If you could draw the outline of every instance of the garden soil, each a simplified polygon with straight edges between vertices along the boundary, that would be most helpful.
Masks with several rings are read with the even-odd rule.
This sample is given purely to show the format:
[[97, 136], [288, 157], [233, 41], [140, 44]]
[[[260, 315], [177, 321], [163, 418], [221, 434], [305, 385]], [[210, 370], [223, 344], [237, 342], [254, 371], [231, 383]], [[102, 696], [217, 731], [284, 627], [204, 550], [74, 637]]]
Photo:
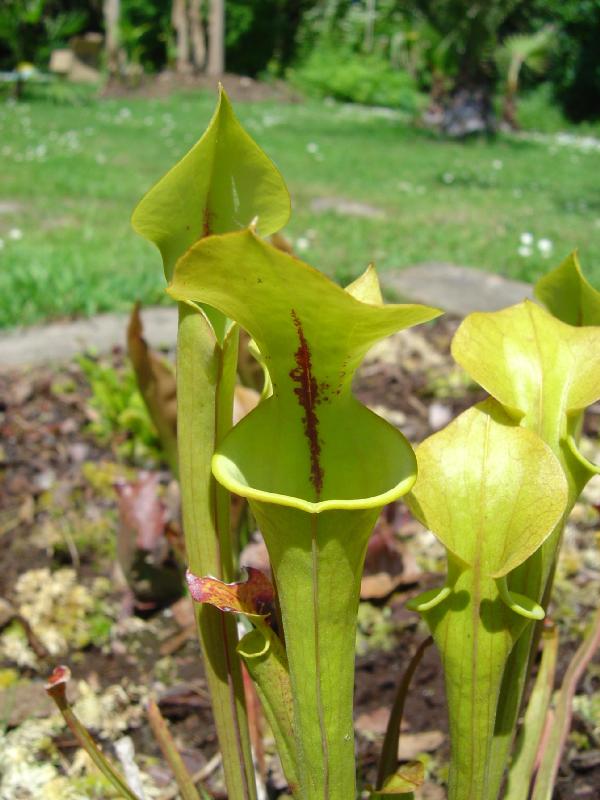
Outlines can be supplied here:
[[[5, 721], [4, 746], [21, 747], [23, 780], [38, 793], [28, 794], [13, 774], [14, 798], [67, 796], [68, 786], [92, 786], [95, 778], [68, 730], [47, 703], [40, 685], [56, 663], [69, 663], [74, 677], [68, 689], [79, 713], [112, 757], [116, 740], [130, 736], [151, 797], [176, 798], [172, 778], [145, 721], [145, 703], [155, 696], [193, 775], [200, 776], [215, 798], [225, 798], [216, 737], [188, 600], [164, 590], [164, 581], [182, 548], [176, 483], [147, 448], [135, 454], [125, 428], [104, 430], [87, 381], [78, 362], [51, 369], [14, 370], [0, 374], [0, 718]], [[399, 682], [415, 650], [427, 634], [417, 615], [405, 609], [408, 598], [443, 581], [443, 550], [400, 503], [385, 509], [370, 548], [358, 627], [355, 713], [360, 780], [364, 786], [374, 781], [383, 734]], [[450, 361], [449, 342], [457, 322], [447, 318], [390, 339], [368, 356], [354, 388], [359, 398], [400, 427], [414, 444], [484, 396]], [[597, 598], [599, 576], [597, 492], [585, 496], [575, 509], [573, 525], [567, 531], [563, 568], [559, 572], [553, 616], [560, 628], [562, 652], [558, 680], [562, 677]], [[449, 753], [442, 672], [435, 648], [429, 646], [417, 670], [406, 705], [400, 745], [402, 758], [425, 761], [428, 782], [420, 797], [442, 800]], [[554, 797], [561, 800], [600, 798], [600, 721], [593, 717], [600, 705], [600, 660], [598, 656], [579, 686], [576, 710]], [[153, 524], [151, 590], [135, 581], [141, 534], [128, 520], [119, 486], [156, 486], [143, 507]], [[261, 726], [256, 756], [271, 798], [283, 795], [285, 786], [267, 729]], [[116, 350], [104, 360], [121, 377], [128, 369], [122, 352]], [[586, 423], [586, 435], [596, 442], [600, 413], [594, 408]], [[246, 549], [247, 563], [265, 558], [256, 536]]]

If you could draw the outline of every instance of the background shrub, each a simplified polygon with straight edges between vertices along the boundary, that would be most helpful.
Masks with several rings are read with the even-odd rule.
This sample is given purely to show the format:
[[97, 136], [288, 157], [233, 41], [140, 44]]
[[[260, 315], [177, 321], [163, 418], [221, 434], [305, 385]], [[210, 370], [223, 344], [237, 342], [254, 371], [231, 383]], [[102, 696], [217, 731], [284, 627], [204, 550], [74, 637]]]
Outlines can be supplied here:
[[377, 54], [358, 54], [347, 48], [337, 49], [330, 45], [314, 49], [299, 68], [290, 72], [290, 77], [295, 84], [309, 92], [322, 96], [330, 96], [339, 100], [377, 106], [387, 106], [401, 109], [410, 113], [416, 113], [423, 104], [423, 97], [419, 91], [416, 82], [406, 71], [392, 67], [387, 61]]

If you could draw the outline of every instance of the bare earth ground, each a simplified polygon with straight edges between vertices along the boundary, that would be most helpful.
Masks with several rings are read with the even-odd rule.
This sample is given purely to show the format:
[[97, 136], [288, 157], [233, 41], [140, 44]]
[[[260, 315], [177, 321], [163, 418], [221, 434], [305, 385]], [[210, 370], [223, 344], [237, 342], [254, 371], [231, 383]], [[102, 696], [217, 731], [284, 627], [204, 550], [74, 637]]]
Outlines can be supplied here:
[[[116, 553], [127, 571], [126, 525], [119, 518], [116, 484], [139, 477], [139, 468], [121, 458], [126, 434], [117, 434], [101, 446], [88, 429], [98, 416], [89, 406], [90, 390], [79, 366], [73, 363], [57, 369], [39, 368], [0, 374], [0, 593], [0, 771], [0, 799], [110, 797], [45, 698], [41, 684], [55, 663], [69, 663], [74, 677], [69, 689], [79, 714], [112, 756], [115, 741], [131, 735], [149, 798], [175, 798], [172, 779], [145, 722], [144, 705], [149, 696], [156, 696], [192, 772], [201, 775], [214, 797], [225, 797], [214, 729], [196, 641], [190, 633], [189, 601], [135, 602], [116, 562]], [[415, 648], [426, 635], [417, 615], [404, 608], [409, 597], [442, 581], [443, 550], [400, 504], [387, 508], [370, 551], [357, 637], [356, 721], [360, 776], [367, 783], [374, 780], [381, 740], [396, 687]], [[355, 388], [359, 398], [400, 426], [414, 444], [483, 396], [452, 364], [447, 349], [456, 323], [446, 319], [389, 340], [367, 359]], [[592, 487], [577, 506], [567, 533], [552, 615], [561, 630], [560, 680], [597, 599], [599, 578], [597, 488]], [[423, 758], [429, 782], [421, 797], [442, 800], [448, 753], [447, 726], [439, 661], [433, 648], [429, 648], [416, 674], [407, 706], [401, 744], [403, 758]], [[600, 797], [600, 658], [596, 658], [578, 689], [574, 721], [555, 796], [563, 800]], [[163, 520], [174, 542], [179, 536], [176, 488], [169, 474], [143, 455], [142, 460], [157, 477]], [[284, 790], [270, 738], [265, 735], [263, 772], [272, 798]], [[596, 441], [600, 416], [598, 409], [587, 418], [586, 434]], [[117, 350], [107, 360], [122, 372], [124, 359]], [[9, 621], [15, 611], [29, 623], [29, 635], [19, 620]]]
[[289, 85], [282, 81], [263, 82], [246, 76], [227, 73], [217, 78], [206, 75], [182, 75], [169, 71], [164, 71], [156, 75], [140, 75], [127, 82], [112, 80], [107, 83], [102, 91], [102, 96], [114, 98], [145, 97], [149, 98], [170, 96], [174, 91], [200, 89], [215, 90], [219, 82], [223, 84], [231, 100], [235, 102], [252, 102], [268, 100], [277, 100], [285, 102], [299, 102], [301, 98]]

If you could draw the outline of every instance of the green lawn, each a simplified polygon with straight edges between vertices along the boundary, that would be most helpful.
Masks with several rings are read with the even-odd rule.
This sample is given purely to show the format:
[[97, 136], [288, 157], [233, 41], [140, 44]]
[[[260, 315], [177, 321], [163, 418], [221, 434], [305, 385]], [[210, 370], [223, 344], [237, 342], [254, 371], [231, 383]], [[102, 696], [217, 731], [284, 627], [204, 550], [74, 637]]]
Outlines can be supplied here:
[[[494, 141], [446, 142], [411, 127], [397, 115], [312, 101], [306, 104], [256, 103], [236, 106], [242, 122], [283, 171], [291, 191], [294, 211], [287, 233], [309, 262], [345, 282], [374, 260], [381, 270], [432, 260], [445, 260], [533, 280], [578, 245], [587, 274], [600, 283], [600, 151], [546, 141], [536, 142], [501, 136]], [[161, 302], [163, 282], [158, 254], [129, 229], [129, 216], [137, 199], [201, 134], [212, 112], [214, 97], [207, 94], [183, 94], [167, 99], [94, 100], [79, 106], [38, 101], [0, 107], [0, 327], [111, 309], [126, 310], [136, 297], [147, 303]], [[360, 218], [311, 209], [311, 202], [325, 196], [371, 204], [383, 212], [384, 218]], [[530, 255], [519, 255], [520, 235], [526, 232], [534, 237]], [[552, 256], [544, 258], [537, 245], [539, 238], [552, 240]]]

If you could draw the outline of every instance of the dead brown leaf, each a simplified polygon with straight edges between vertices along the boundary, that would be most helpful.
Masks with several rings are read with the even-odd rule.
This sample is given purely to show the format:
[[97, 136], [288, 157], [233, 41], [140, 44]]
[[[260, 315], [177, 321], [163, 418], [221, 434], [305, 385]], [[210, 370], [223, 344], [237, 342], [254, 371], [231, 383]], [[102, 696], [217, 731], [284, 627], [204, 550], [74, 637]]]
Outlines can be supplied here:
[[120, 481], [115, 484], [120, 522], [117, 534], [117, 557], [122, 570], [139, 604], [161, 605], [171, 601], [182, 594], [183, 571], [175, 556], [169, 541], [167, 511], [159, 493], [159, 477], [158, 473], [140, 472], [137, 481]]
[[402, 761], [414, 759], [421, 753], [428, 753], [436, 751], [443, 743], [445, 738], [443, 733], [438, 730], [430, 730], [417, 733], [407, 734], [401, 734], [398, 749], [398, 759]]
[[176, 383], [174, 371], [167, 361], [152, 351], [143, 337], [143, 328], [140, 311], [140, 306], [137, 302], [132, 311], [127, 331], [127, 345], [130, 358], [133, 365], [140, 391], [152, 420], [157, 430], [166, 459], [175, 475], [177, 471], [177, 443], [176, 428], [177, 424]]
[[355, 729], [360, 733], [368, 737], [373, 737], [384, 736], [387, 729], [390, 716], [390, 708], [382, 706], [370, 711], [361, 713], [355, 720]]
[[260, 398], [259, 394], [255, 389], [240, 385], [236, 385], [234, 393], [233, 418], [233, 423], [236, 424], [240, 421], [258, 405]]
[[369, 541], [361, 585], [361, 600], [383, 599], [401, 586], [407, 586], [416, 582], [420, 574], [415, 558], [407, 551], [402, 548], [400, 543], [394, 534], [393, 528], [383, 516], [379, 521]]
[[172, 614], [178, 625], [182, 628], [186, 628], [195, 624], [195, 618], [193, 604], [192, 600], [186, 596], [175, 602], [170, 608]]

